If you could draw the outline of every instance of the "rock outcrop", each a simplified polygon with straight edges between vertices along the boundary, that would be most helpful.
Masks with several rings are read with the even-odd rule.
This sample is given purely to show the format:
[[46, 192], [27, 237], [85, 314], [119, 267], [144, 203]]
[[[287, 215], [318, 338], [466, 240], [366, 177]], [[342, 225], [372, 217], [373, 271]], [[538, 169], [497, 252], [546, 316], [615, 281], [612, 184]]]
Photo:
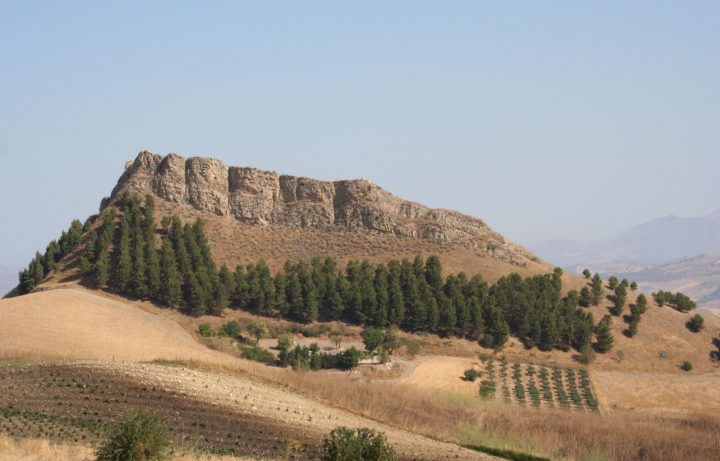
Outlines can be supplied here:
[[218, 160], [198, 157], [186, 158], [173, 154], [163, 157], [144, 150], [135, 160], [127, 163], [123, 174], [109, 197], [103, 200], [101, 209], [112, 203], [125, 191], [142, 194], [152, 193], [161, 199], [237, 220], [251, 226], [266, 226], [296, 229], [330, 229], [356, 233], [394, 235], [399, 237], [418, 238], [482, 247], [490, 255], [522, 267], [535, 257], [526, 250], [508, 241], [490, 229], [483, 221], [454, 211], [430, 208], [397, 198], [366, 179], [354, 180], [324, 181], [275, 173], [247, 167], [228, 167]]

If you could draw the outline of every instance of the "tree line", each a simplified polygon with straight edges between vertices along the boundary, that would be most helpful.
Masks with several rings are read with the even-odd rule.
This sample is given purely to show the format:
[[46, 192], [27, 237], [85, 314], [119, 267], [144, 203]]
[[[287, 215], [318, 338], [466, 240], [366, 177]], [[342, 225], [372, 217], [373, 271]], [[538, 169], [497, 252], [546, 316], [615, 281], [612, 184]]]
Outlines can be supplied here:
[[94, 217], [87, 219], [84, 225], [78, 220], [73, 220], [68, 231], [63, 231], [59, 239], [51, 241], [48, 245], [44, 254], [36, 253], [35, 257], [32, 259], [27, 268], [18, 273], [19, 279], [18, 290], [21, 295], [29, 293], [53, 271], [59, 271], [59, 261], [77, 246], [81, 242], [83, 234], [89, 230], [92, 224]]
[[599, 332], [591, 313], [579, 307], [588, 302], [598, 303], [602, 295], [602, 281], [593, 280], [592, 292], [572, 290], [562, 297], [562, 269], [556, 268], [553, 273], [525, 278], [516, 273], [503, 277], [490, 287], [480, 274], [469, 278], [465, 273], [443, 275], [441, 259], [436, 255], [391, 261], [375, 265], [367, 261], [349, 261], [343, 269], [332, 257], [316, 257], [309, 261], [286, 262], [283, 268], [273, 275], [264, 260], [231, 269], [224, 265], [217, 269], [205, 232], [202, 218], [184, 225], [177, 216], [162, 218], [160, 230], [156, 225], [153, 195], [146, 195], [144, 202], [137, 196], [124, 193], [116, 208], [110, 208], [103, 217], [102, 224], [90, 230], [86, 240], [86, 248], [78, 263], [80, 272], [90, 277], [98, 289], [110, 284], [122, 293], [172, 306], [188, 306], [194, 315], [217, 314], [229, 307], [245, 309], [262, 315], [290, 318], [303, 322], [312, 322], [318, 319], [342, 319], [356, 324], [381, 328], [397, 326], [408, 331], [429, 332], [478, 340], [486, 348], [500, 348], [513, 334], [528, 346], [548, 351], [554, 348], [583, 350]]

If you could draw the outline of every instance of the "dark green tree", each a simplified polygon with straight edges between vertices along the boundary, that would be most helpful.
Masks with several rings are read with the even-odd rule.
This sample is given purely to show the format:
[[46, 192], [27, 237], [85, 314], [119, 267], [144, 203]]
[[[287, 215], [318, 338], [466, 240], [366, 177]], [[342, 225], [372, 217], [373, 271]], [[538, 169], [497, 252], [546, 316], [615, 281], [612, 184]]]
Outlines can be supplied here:
[[612, 322], [612, 320], [609, 315], [606, 315], [600, 325], [597, 335], [597, 348], [598, 352], [602, 353], [606, 353], [610, 351], [613, 347], [614, 339], [610, 329]]
[[612, 309], [612, 313], [616, 316], [620, 316], [624, 311], [625, 305], [627, 298], [627, 291], [624, 285], [620, 284], [615, 287], [614, 305]]
[[610, 276], [608, 280], [608, 284], [610, 289], [613, 290], [618, 286], [618, 281], [617, 277], [613, 276]]
[[591, 273], [587, 268], [585, 269], [584, 270], [582, 274], [586, 279], [590, 279], [591, 277]]
[[693, 317], [692, 317], [689, 323], [689, 327], [692, 331], [697, 332], [699, 332], [704, 329], [704, 318], [699, 314], [697, 314]]
[[177, 269], [177, 265], [172, 243], [166, 235], [162, 240], [162, 259], [161, 263], [162, 271], [163, 287], [165, 303], [169, 306], [174, 307], [179, 305], [182, 301], [182, 287], [179, 275]]
[[94, 284], [96, 288], [102, 289], [107, 283], [109, 278], [110, 272], [110, 267], [108, 253], [106, 248], [103, 248], [99, 253], [96, 261], [92, 271]]
[[598, 306], [604, 295], [604, 290], [602, 280], [597, 272], [592, 279], [592, 289], [593, 305]]

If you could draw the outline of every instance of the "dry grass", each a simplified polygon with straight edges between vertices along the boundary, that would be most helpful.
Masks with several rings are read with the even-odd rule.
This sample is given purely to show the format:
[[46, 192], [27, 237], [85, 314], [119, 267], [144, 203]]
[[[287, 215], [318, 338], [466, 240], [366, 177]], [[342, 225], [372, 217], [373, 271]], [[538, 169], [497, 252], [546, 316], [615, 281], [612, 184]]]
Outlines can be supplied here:
[[[68, 443], [55, 443], [46, 439], [32, 438], [16, 440], [7, 436], [0, 434], [0, 461], [78, 461], [84, 459], [94, 459], [94, 448], [80, 444]], [[204, 454], [187, 450], [183, 453], [171, 459], [175, 461], [236, 461], [248, 460], [256, 458], [240, 458], [232, 456], [221, 456]]]
[[259, 377], [282, 384], [301, 393], [370, 419], [388, 424], [436, 439], [463, 444], [475, 444], [517, 451], [558, 459], [591, 461], [643, 459], [663, 461], [702, 461], [720, 459], [720, 418], [708, 415], [692, 415], [671, 419], [644, 414], [617, 411], [610, 414], [599, 415], [586, 412], [572, 412], [549, 408], [538, 409], [494, 402], [483, 402], [465, 393], [439, 392], [408, 385], [348, 379], [342, 376], [314, 373], [295, 373], [276, 368], [247, 365], [229, 366], [209, 366], [199, 363], [189, 363], [188, 366], [233, 373], [255, 373]]
[[27, 439], [15, 440], [7, 436], [0, 434], [0, 460], [5, 461], [77, 461], [86, 458], [93, 458], [93, 449], [87, 446], [69, 443], [57, 444], [51, 442], [45, 439]]

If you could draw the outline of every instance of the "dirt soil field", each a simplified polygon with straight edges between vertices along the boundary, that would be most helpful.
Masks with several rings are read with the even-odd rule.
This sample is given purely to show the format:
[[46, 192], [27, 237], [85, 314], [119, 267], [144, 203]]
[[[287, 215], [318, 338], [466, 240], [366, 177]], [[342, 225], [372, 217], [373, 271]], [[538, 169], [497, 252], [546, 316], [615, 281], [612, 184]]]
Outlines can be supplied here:
[[250, 456], [278, 458], [288, 444], [288, 440], [297, 442], [301, 459], [316, 459], [324, 435], [337, 426], [368, 427], [384, 432], [403, 458], [408, 460], [453, 459], [481, 460], [494, 458], [449, 444], [438, 442], [325, 405], [311, 398], [300, 396], [277, 385], [241, 377], [177, 367], [142, 364], [95, 362], [58, 362], [52, 363], [1, 366], [0, 395], [0, 430], [14, 436], [43, 436], [60, 439], [95, 440], [108, 430], [110, 424], [117, 422], [126, 407], [148, 408], [160, 414], [175, 440], [210, 450], [222, 450]]

